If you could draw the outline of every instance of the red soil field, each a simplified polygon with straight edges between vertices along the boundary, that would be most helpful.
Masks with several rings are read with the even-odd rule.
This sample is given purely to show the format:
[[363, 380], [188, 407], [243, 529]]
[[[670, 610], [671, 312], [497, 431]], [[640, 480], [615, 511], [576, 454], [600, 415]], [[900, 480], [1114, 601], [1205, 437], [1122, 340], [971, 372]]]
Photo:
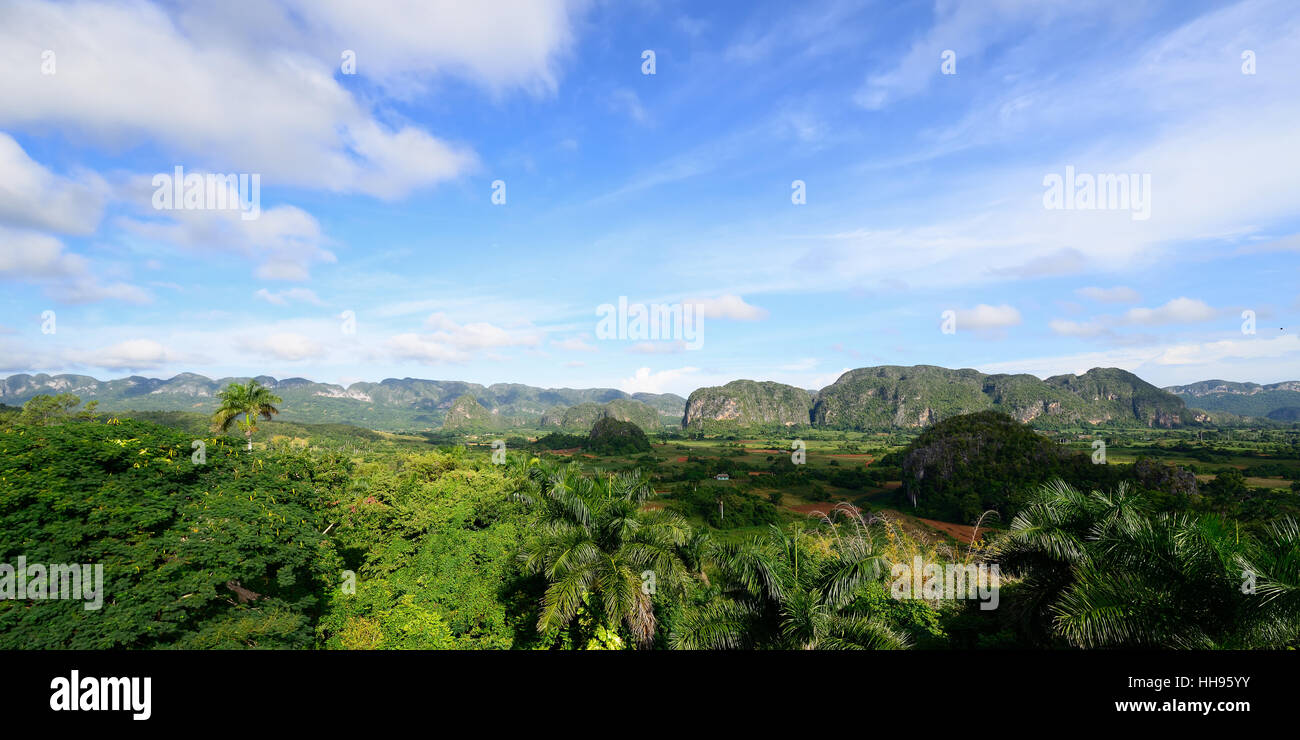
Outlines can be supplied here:
[[784, 507], [790, 510], [799, 513], [807, 515], [815, 512], [819, 512], [823, 514], [828, 514], [835, 505], [842, 502], [833, 500], [825, 502], [791, 505]]
[[[887, 509], [883, 510], [894, 515], [921, 522], [945, 533], [964, 544], [970, 543], [975, 530], [974, 525], [959, 524], [911, 516], [892, 509]], [[988, 526], [984, 526], [979, 529], [981, 536], [986, 536], [992, 531]]]
[[[972, 525], [959, 524], [917, 517], [892, 509], [885, 509], [881, 511], [890, 515], [894, 518], [910, 522], [919, 522], [938, 530], [964, 544], [970, 543], [976, 528]], [[835, 505], [841, 502], [834, 501], [793, 505], [784, 507], [790, 510], [801, 514], [808, 515], [819, 512], [827, 515]], [[987, 537], [992, 530], [986, 526], [979, 528], [980, 537]]]

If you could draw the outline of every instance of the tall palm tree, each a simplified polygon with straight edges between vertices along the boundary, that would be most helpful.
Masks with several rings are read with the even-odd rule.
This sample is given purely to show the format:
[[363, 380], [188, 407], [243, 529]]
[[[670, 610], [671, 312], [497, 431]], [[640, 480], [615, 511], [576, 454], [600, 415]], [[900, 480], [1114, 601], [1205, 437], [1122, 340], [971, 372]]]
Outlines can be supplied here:
[[281, 399], [256, 380], [250, 379], [246, 384], [230, 383], [227, 388], [216, 395], [222, 403], [214, 413], [212, 421], [213, 432], [225, 432], [237, 421], [247, 440], [247, 450], [252, 451], [252, 436], [256, 429], [256, 419], [259, 415], [268, 420], [279, 411], [273, 404], [283, 403]]
[[577, 463], [558, 468], [544, 464], [531, 468], [531, 484], [515, 496], [537, 515], [534, 533], [525, 541], [520, 556], [526, 571], [545, 576], [547, 583], [537, 627], [540, 632], [567, 627], [584, 609], [592, 612], [598, 626], [612, 631], [621, 623], [626, 624], [639, 648], [651, 645], [658, 624], [644, 573], [653, 573], [654, 590], [678, 588], [690, 574], [679, 550], [692, 537], [686, 520], [671, 511], [644, 511], [643, 504], [655, 495], [647, 476], [638, 471], [587, 475]]
[[833, 554], [830, 558], [816, 552], [811, 535], [797, 524], [788, 532], [773, 525], [766, 534], [743, 544], [715, 545], [709, 556], [716, 569], [719, 598], [688, 615], [672, 637], [672, 646], [679, 649], [730, 649], [750, 647], [774, 647], [788, 649], [902, 649], [910, 646], [909, 638], [876, 617], [851, 608], [862, 587], [889, 572], [882, 556], [875, 553], [863, 528], [842, 537], [832, 524]]

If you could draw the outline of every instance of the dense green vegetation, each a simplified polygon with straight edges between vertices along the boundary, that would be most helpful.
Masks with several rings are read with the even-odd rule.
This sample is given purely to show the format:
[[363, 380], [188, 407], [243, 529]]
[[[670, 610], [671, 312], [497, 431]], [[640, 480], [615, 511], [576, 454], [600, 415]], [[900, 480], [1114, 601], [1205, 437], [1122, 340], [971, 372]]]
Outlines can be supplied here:
[[346, 566], [355, 572], [355, 593], [337, 587], [330, 592], [318, 630], [324, 647], [345, 649], [416, 648], [499, 649], [527, 645], [536, 638], [523, 615], [530, 608], [515, 560], [522, 538], [521, 508], [509, 499], [516, 481], [506, 468], [468, 459], [462, 448], [392, 457], [358, 466], [344, 506], [339, 506], [332, 535]]
[[930, 427], [905, 448], [885, 459], [882, 463], [901, 465], [903, 486], [899, 492], [921, 515], [953, 521], [972, 521], [984, 511], [995, 510], [1005, 517], [1019, 510], [1027, 493], [1042, 482], [1055, 478], [1102, 487], [1118, 482], [1120, 476], [1117, 467], [1093, 464], [1087, 455], [1073, 453], [1011, 418], [992, 410], [950, 418]]
[[1085, 493], [1059, 482], [1039, 487], [990, 553], [1012, 573], [1023, 575], [1008, 612], [1027, 626], [1023, 638], [1036, 643], [1059, 641], [1082, 647], [1230, 648], [1295, 647], [1300, 626], [1300, 528], [1292, 518], [1271, 523], [1257, 536], [1243, 535], [1230, 522], [1214, 515], [1193, 516], [1153, 512], [1150, 499], [1126, 484], [1109, 491]]
[[[508, 457], [493, 460], [490, 435], [395, 436], [344, 426], [265, 421], [254, 439], [209, 435], [204, 416], [154, 411], [151, 422], [84, 409], [70, 396], [0, 410], [0, 563], [102, 563], [105, 577], [103, 608], [87, 611], [80, 600], [0, 599], [0, 648], [648, 649], [652, 648], [1241, 647], [1300, 646], [1300, 578], [1292, 483], [1300, 480], [1296, 435], [1272, 429], [1228, 434], [1137, 429], [1108, 434], [1110, 465], [1092, 465], [1090, 439], [1062, 430], [1055, 440], [995, 412], [955, 418], [912, 437], [805, 430], [806, 460], [796, 463], [789, 437], [729, 440], [661, 434], [649, 440], [635, 424], [602, 418], [589, 435], [506, 436]], [[939, 565], [1001, 564], [1003, 575], [999, 608], [985, 611], [970, 599], [897, 597], [892, 567], [919, 559]], [[999, 510], [975, 528], [941, 531], [914, 514], [968, 526], [985, 507]], [[919, 488], [902, 485], [920, 470]]]
[[85, 610], [81, 601], [0, 602], [0, 648], [239, 647], [310, 647], [323, 593], [339, 578], [338, 556], [330, 540], [322, 535], [332, 503], [349, 485], [349, 462], [333, 456], [286, 452], [253, 457], [231, 438], [207, 438], [204, 463], [193, 464], [192, 437], [151, 424], [126, 419], [118, 423], [74, 422], [52, 426], [14, 425], [0, 430], [0, 562], [13, 563], [20, 554], [33, 563], [103, 563], [105, 573], [103, 609]]
[[[1277, 463], [1258, 465], [1245, 469], [1225, 468], [1207, 485], [1197, 483], [1194, 464], [1185, 469], [1142, 454], [1128, 464], [1104, 456], [1105, 439], [1100, 440], [1102, 446], [1084, 451], [1071, 450], [1004, 415], [991, 411], [955, 417], [931, 426], [903, 449], [883, 458], [882, 465], [900, 465], [903, 485], [898, 491], [899, 503], [910, 503], [919, 515], [967, 523], [990, 509], [1006, 520], [1024, 507], [1026, 497], [1048, 480], [1059, 479], [1085, 489], [1112, 489], [1123, 482], [1147, 492], [1167, 512], [1217, 513], [1253, 524], [1283, 516], [1300, 516], [1300, 503], [1288, 491], [1252, 490], [1245, 482], [1247, 474], [1284, 477], [1300, 475], [1300, 469]], [[1205, 460], [1213, 460], [1213, 455], [1206, 449]]]
[[584, 446], [589, 451], [602, 455], [623, 455], [647, 452], [651, 449], [650, 443], [643, 431], [635, 424], [610, 417], [605, 417], [598, 420], [592, 427]]
[[685, 488], [673, 498], [685, 513], [701, 518], [711, 527], [721, 529], [751, 527], [780, 523], [781, 517], [774, 503], [768, 499], [746, 493], [736, 488], [719, 485], [701, 484]]
[[542, 437], [532, 444], [535, 449], [542, 450], [559, 450], [582, 447], [587, 441], [587, 435], [580, 435], [557, 432], [551, 432]]

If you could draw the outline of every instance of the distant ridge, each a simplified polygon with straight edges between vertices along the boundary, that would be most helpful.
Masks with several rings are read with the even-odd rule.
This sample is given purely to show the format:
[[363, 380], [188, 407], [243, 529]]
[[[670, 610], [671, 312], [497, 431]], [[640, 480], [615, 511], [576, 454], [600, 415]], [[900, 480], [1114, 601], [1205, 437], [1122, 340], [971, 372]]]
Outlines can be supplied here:
[[[377, 429], [440, 429], [457, 398], [470, 395], [492, 415], [495, 427], [536, 425], [548, 411], [586, 404], [608, 404], [615, 401], [640, 402], [627, 409], [651, 408], [660, 418], [660, 423], [679, 424], [686, 400], [674, 394], [626, 393], [616, 389], [542, 388], [505, 382], [488, 386], [474, 383], [406, 378], [354, 383], [346, 387], [296, 377], [279, 380], [270, 376], [255, 377], [283, 398], [281, 418], [288, 421], [349, 423]], [[100, 410], [183, 411], [211, 412], [218, 405], [214, 395], [231, 382], [243, 382], [247, 377], [208, 378], [191, 372], [164, 379], [137, 376], [103, 381], [84, 375], [18, 374], [0, 381], [0, 402], [16, 407], [37, 394], [74, 393], [84, 401], [99, 400]], [[650, 425], [643, 412], [637, 422]]]
[[[869, 430], [923, 427], [951, 416], [991, 409], [1040, 426], [1119, 423], [1158, 427], [1175, 427], [1210, 422], [1208, 412], [1264, 417], [1275, 410], [1300, 408], [1300, 381], [1262, 385], [1213, 380], [1163, 390], [1120, 368], [1095, 368], [1081, 375], [1066, 374], [1043, 379], [1028, 374], [986, 374], [975, 370], [921, 365], [864, 367], [848, 371], [830, 385], [816, 391], [768, 381], [741, 380], [696, 390], [686, 399], [674, 394], [629, 393], [611, 388], [543, 388], [514, 383], [484, 385], [462, 381], [407, 378], [337, 385], [300, 378], [256, 377], [284, 399], [281, 417], [289, 421], [348, 423], [376, 429], [440, 429], [457, 400], [469, 396], [489, 414], [492, 428], [520, 427], [586, 429], [600, 417], [631, 421], [649, 431], [665, 426], [709, 431], [752, 427]], [[0, 380], [0, 403], [16, 406], [40, 393], [75, 393], [84, 401], [98, 400], [101, 410], [211, 411], [216, 405], [215, 394], [229, 383], [247, 378], [212, 378], [183, 372], [167, 380], [139, 376], [103, 381], [84, 375], [19, 374]], [[461, 404], [470, 417], [453, 420], [451, 427], [487, 425], [474, 408]], [[1254, 405], [1243, 412], [1230, 405]], [[1279, 411], [1280, 421], [1295, 412]]]
[[1264, 385], [1247, 382], [1234, 382], [1215, 379], [1185, 385], [1171, 386], [1164, 389], [1182, 398], [1189, 405], [1215, 412], [1223, 412], [1244, 416], [1262, 417], [1282, 421], [1293, 420], [1285, 409], [1300, 407], [1300, 381], [1286, 381]]

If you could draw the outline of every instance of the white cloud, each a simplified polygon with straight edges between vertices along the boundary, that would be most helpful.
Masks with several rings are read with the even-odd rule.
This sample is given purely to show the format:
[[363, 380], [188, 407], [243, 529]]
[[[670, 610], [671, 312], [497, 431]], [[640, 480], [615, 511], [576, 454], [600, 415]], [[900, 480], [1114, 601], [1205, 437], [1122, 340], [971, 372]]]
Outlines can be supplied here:
[[85, 261], [81, 257], [63, 252], [63, 244], [54, 237], [30, 231], [8, 229], [0, 226], [0, 243], [3, 247], [0, 251], [0, 277], [39, 278], [72, 276], [84, 273], [86, 269]]
[[950, 50], [955, 52], [956, 74], [944, 78], [960, 80], [990, 46], [1021, 33], [1029, 18], [1040, 27], [1060, 19], [1078, 6], [1087, 7], [1088, 3], [1075, 4], [1070, 0], [1028, 3], [1017, 0], [986, 0], [976, 3], [934, 2], [936, 21], [924, 36], [916, 40], [894, 67], [870, 76], [855, 96], [855, 101], [863, 107], [874, 110], [881, 109], [896, 101], [922, 92], [941, 74], [941, 51]]
[[452, 74], [470, 79], [495, 91], [516, 85], [537, 93], [553, 91], [557, 83], [559, 57], [571, 46], [573, 17], [587, 4], [585, 0], [500, 0], [490, 3], [467, 3], [456, 0], [291, 0], [293, 6], [305, 19], [318, 46], [337, 60], [341, 49], [351, 49], [357, 53], [357, 72], [383, 84], [408, 83], [436, 74]]
[[476, 322], [465, 324], [459, 324], [443, 313], [436, 313], [429, 316], [425, 325], [434, 330], [430, 337], [436, 340], [461, 349], [477, 349], [519, 346], [537, 346], [541, 340], [541, 333], [530, 326], [515, 328], [504, 328], [485, 322]]
[[[474, 152], [370, 109], [336, 79], [343, 48], [358, 51], [358, 72], [396, 83], [390, 75], [409, 74], [414, 82], [435, 74], [471, 77], [498, 92], [513, 84], [543, 90], [554, 88], [554, 57], [569, 41], [569, 8], [553, 1], [480, 4], [397, 3], [392, 13], [377, 12], [371, 3], [304, 3], [293, 13], [271, 3], [242, 5], [237, 15], [227, 7], [168, 9], [146, 3], [83, 2], [25, 2], [8, 7], [0, 31], [0, 67], [31, 72], [0, 76], [0, 126], [61, 128], [91, 142], [112, 145], [144, 134], [187, 166], [260, 173], [271, 183], [395, 198], [419, 187], [456, 177], [476, 167]], [[57, 52], [57, 74], [41, 75], [38, 63], [45, 48]]]
[[814, 358], [804, 358], [796, 362], [786, 364], [779, 366], [779, 370], [790, 371], [806, 371], [814, 369], [819, 362]]
[[78, 235], [93, 233], [101, 218], [108, 192], [107, 184], [95, 173], [83, 173], [77, 178], [59, 177], [30, 158], [11, 136], [0, 131], [0, 224]]
[[832, 384], [845, 374], [851, 370], [851, 368], [845, 367], [836, 372], [817, 375], [812, 376], [806, 388], [815, 389], [819, 390]]
[[[458, 323], [443, 313], [434, 313], [424, 322], [431, 331], [422, 334], [404, 333], [393, 336], [385, 344], [394, 358], [437, 364], [446, 362], [461, 363], [472, 359], [476, 351], [516, 347], [536, 347], [541, 343], [543, 333], [531, 326], [505, 328], [485, 322]], [[499, 354], [488, 352], [487, 359], [502, 359]]]
[[[680, 248], [701, 274], [724, 274], [748, 292], [849, 289], [888, 274], [915, 285], [950, 286], [999, 281], [1026, 271], [1132, 274], [1177, 261], [1229, 255], [1240, 241], [1261, 233], [1289, 233], [1295, 213], [1294, 192], [1300, 192], [1300, 147], [1295, 146], [1295, 124], [1300, 108], [1292, 77], [1280, 74], [1241, 75], [1239, 53], [1249, 47], [1281, 70], [1300, 65], [1300, 20], [1287, 2], [1239, 2], [1136, 46], [1129, 54], [1100, 53], [1048, 75], [1028, 74], [1058, 54], [1063, 24], [993, 53], [986, 80], [963, 77], [981, 40], [961, 37], [950, 46], [931, 46], [940, 36], [923, 36], [898, 67], [918, 70], [922, 85], [958, 83], [961, 99], [945, 102], [970, 108], [955, 124], [946, 118], [921, 135], [922, 151], [863, 162], [873, 173], [917, 186], [893, 188], [894, 202], [885, 201], [856, 221], [848, 217], [817, 235], [782, 233], [773, 238], [770, 218], [725, 230], [727, 243], [743, 240], [748, 246], [744, 261], [716, 243], [686, 242]], [[1042, 202], [1044, 174], [1061, 171], [1070, 163], [1080, 172], [1151, 174], [1151, 219], [1136, 222], [1126, 210], [1046, 210]], [[980, 21], [985, 4], [947, 4], [937, 11], [939, 27], [949, 15], [964, 15], [984, 40], [1003, 31], [984, 32], [1011, 2], [997, 2]], [[1005, 165], [972, 169], [944, 157], [968, 148]], [[958, 75], [939, 81], [939, 51], [947, 47], [958, 51]], [[850, 188], [825, 207], [851, 214], [864, 193]], [[1148, 7], [1131, 3], [1120, 22], [1135, 22], [1135, 35], [1150, 18]], [[944, 188], [934, 188], [930, 176], [911, 177], [919, 162], [944, 173]], [[902, 80], [882, 86], [885, 102], [911, 93]], [[1115, 120], [1141, 121], [1116, 135]], [[1053, 4], [1047, 15], [1061, 20], [1063, 4]], [[953, 214], [936, 222], [934, 214]]]
[[295, 206], [283, 205], [262, 209], [256, 218], [244, 219], [242, 211], [231, 209], [193, 209], [153, 210], [151, 203], [154, 190], [148, 175], [134, 178], [122, 188], [123, 197], [137, 207], [139, 216], [118, 219], [121, 226], [142, 237], [206, 254], [238, 254], [256, 262], [255, 277], [268, 280], [303, 281], [310, 277], [309, 270], [315, 264], [336, 262], [335, 254], [323, 246], [326, 242], [319, 223], [312, 215]]
[[177, 355], [157, 341], [145, 339], [135, 339], [121, 342], [110, 346], [88, 351], [75, 350], [67, 352], [66, 360], [74, 363], [115, 370], [143, 370], [156, 368], [178, 359]]
[[1292, 334], [1269, 339], [1253, 337], [1159, 346], [1140, 346], [1061, 356], [1022, 359], [976, 366], [984, 372], [1027, 372], [1042, 377], [1066, 373], [1079, 374], [1095, 367], [1118, 367], [1133, 372], [1148, 381], [1161, 386], [1214, 378], [1253, 380], [1257, 382], [1273, 382], [1295, 379], [1297, 363], [1300, 359], [1300, 337]]
[[726, 294], [715, 298], [690, 300], [686, 302], [696, 304], [697, 308], [701, 315], [707, 318], [723, 318], [748, 321], [766, 319], [769, 315], [767, 310], [746, 303], [742, 297], [730, 294]]
[[1172, 300], [1157, 308], [1140, 307], [1131, 309], [1125, 314], [1126, 323], [1144, 325], [1155, 325], [1202, 322], [1215, 318], [1220, 313], [1201, 300], [1180, 297]]
[[327, 354], [326, 348], [319, 342], [302, 334], [290, 332], [279, 332], [265, 336], [247, 336], [242, 339], [241, 347], [280, 360], [293, 362], [310, 359], [319, 359]]
[[1292, 357], [1300, 352], [1300, 336], [1286, 335], [1270, 339], [1241, 339], [1223, 340], [1165, 347], [1150, 361], [1155, 364], [1164, 365], [1204, 365], [1229, 359], [1253, 360]]
[[687, 351], [687, 343], [681, 340], [671, 341], [641, 342], [632, 345], [628, 347], [627, 352], [635, 354], [675, 354]]
[[613, 108], [624, 113], [636, 123], [643, 125], [649, 122], [649, 117], [636, 92], [620, 87], [609, 94], [609, 104]]
[[258, 298], [274, 305], [284, 306], [293, 301], [307, 302], [318, 306], [323, 304], [315, 292], [309, 289], [301, 288], [289, 289], [275, 293], [264, 288], [258, 290], [254, 295]]
[[645, 392], [651, 393], [681, 392], [690, 384], [690, 380], [699, 372], [699, 368], [687, 366], [682, 368], [654, 371], [647, 367], [639, 368], [632, 377], [622, 379], [617, 386], [621, 390], [627, 393]]
[[393, 357], [403, 360], [413, 360], [429, 364], [460, 363], [467, 361], [470, 357], [467, 352], [415, 333], [405, 333], [392, 336], [387, 342], [387, 346]]
[[986, 330], [1003, 328], [1020, 324], [1022, 320], [1020, 313], [1016, 308], [1006, 304], [995, 306], [984, 304], [980, 304], [972, 308], [957, 310], [957, 327], [958, 331], [965, 329]]
[[588, 335], [567, 338], [562, 340], [552, 341], [552, 344], [562, 349], [571, 351], [592, 352], [598, 351], [595, 346], [587, 342]]
[[123, 282], [103, 283], [89, 275], [82, 275], [69, 280], [50, 285], [46, 290], [47, 294], [63, 302], [74, 304], [95, 302], [103, 300], [113, 300], [136, 304], [147, 304], [152, 302], [153, 298], [149, 293], [134, 285]]
[[1020, 264], [995, 268], [991, 268], [990, 272], [995, 275], [1022, 278], [1048, 277], [1073, 274], [1083, 271], [1087, 265], [1087, 259], [1078, 249], [1064, 248], [1053, 252], [1032, 258]]
[[1104, 303], [1137, 303], [1141, 298], [1137, 291], [1127, 287], [1119, 286], [1108, 288], [1089, 286], [1075, 290], [1076, 294], [1094, 301]]
[[1096, 322], [1078, 322], [1057, 319], [1049, 322], [1049, 326], [1054, 333], [1065, 336], [1080, 337], [1095, 337], [1107, 333], [1108, 329]]
[[83, 303], [109, 299], [141, 304], [151, 302], [151, 296], [139, 287], [123, 282], [102, 283], [92, 271], [89, 261], [78, 255], [65, 252], [63, 243], [54, 237], [27, 230], [15, 230], [0, 226], [0, 279], [14, 279], [42, 286], [48, 296], [69, 303]]

